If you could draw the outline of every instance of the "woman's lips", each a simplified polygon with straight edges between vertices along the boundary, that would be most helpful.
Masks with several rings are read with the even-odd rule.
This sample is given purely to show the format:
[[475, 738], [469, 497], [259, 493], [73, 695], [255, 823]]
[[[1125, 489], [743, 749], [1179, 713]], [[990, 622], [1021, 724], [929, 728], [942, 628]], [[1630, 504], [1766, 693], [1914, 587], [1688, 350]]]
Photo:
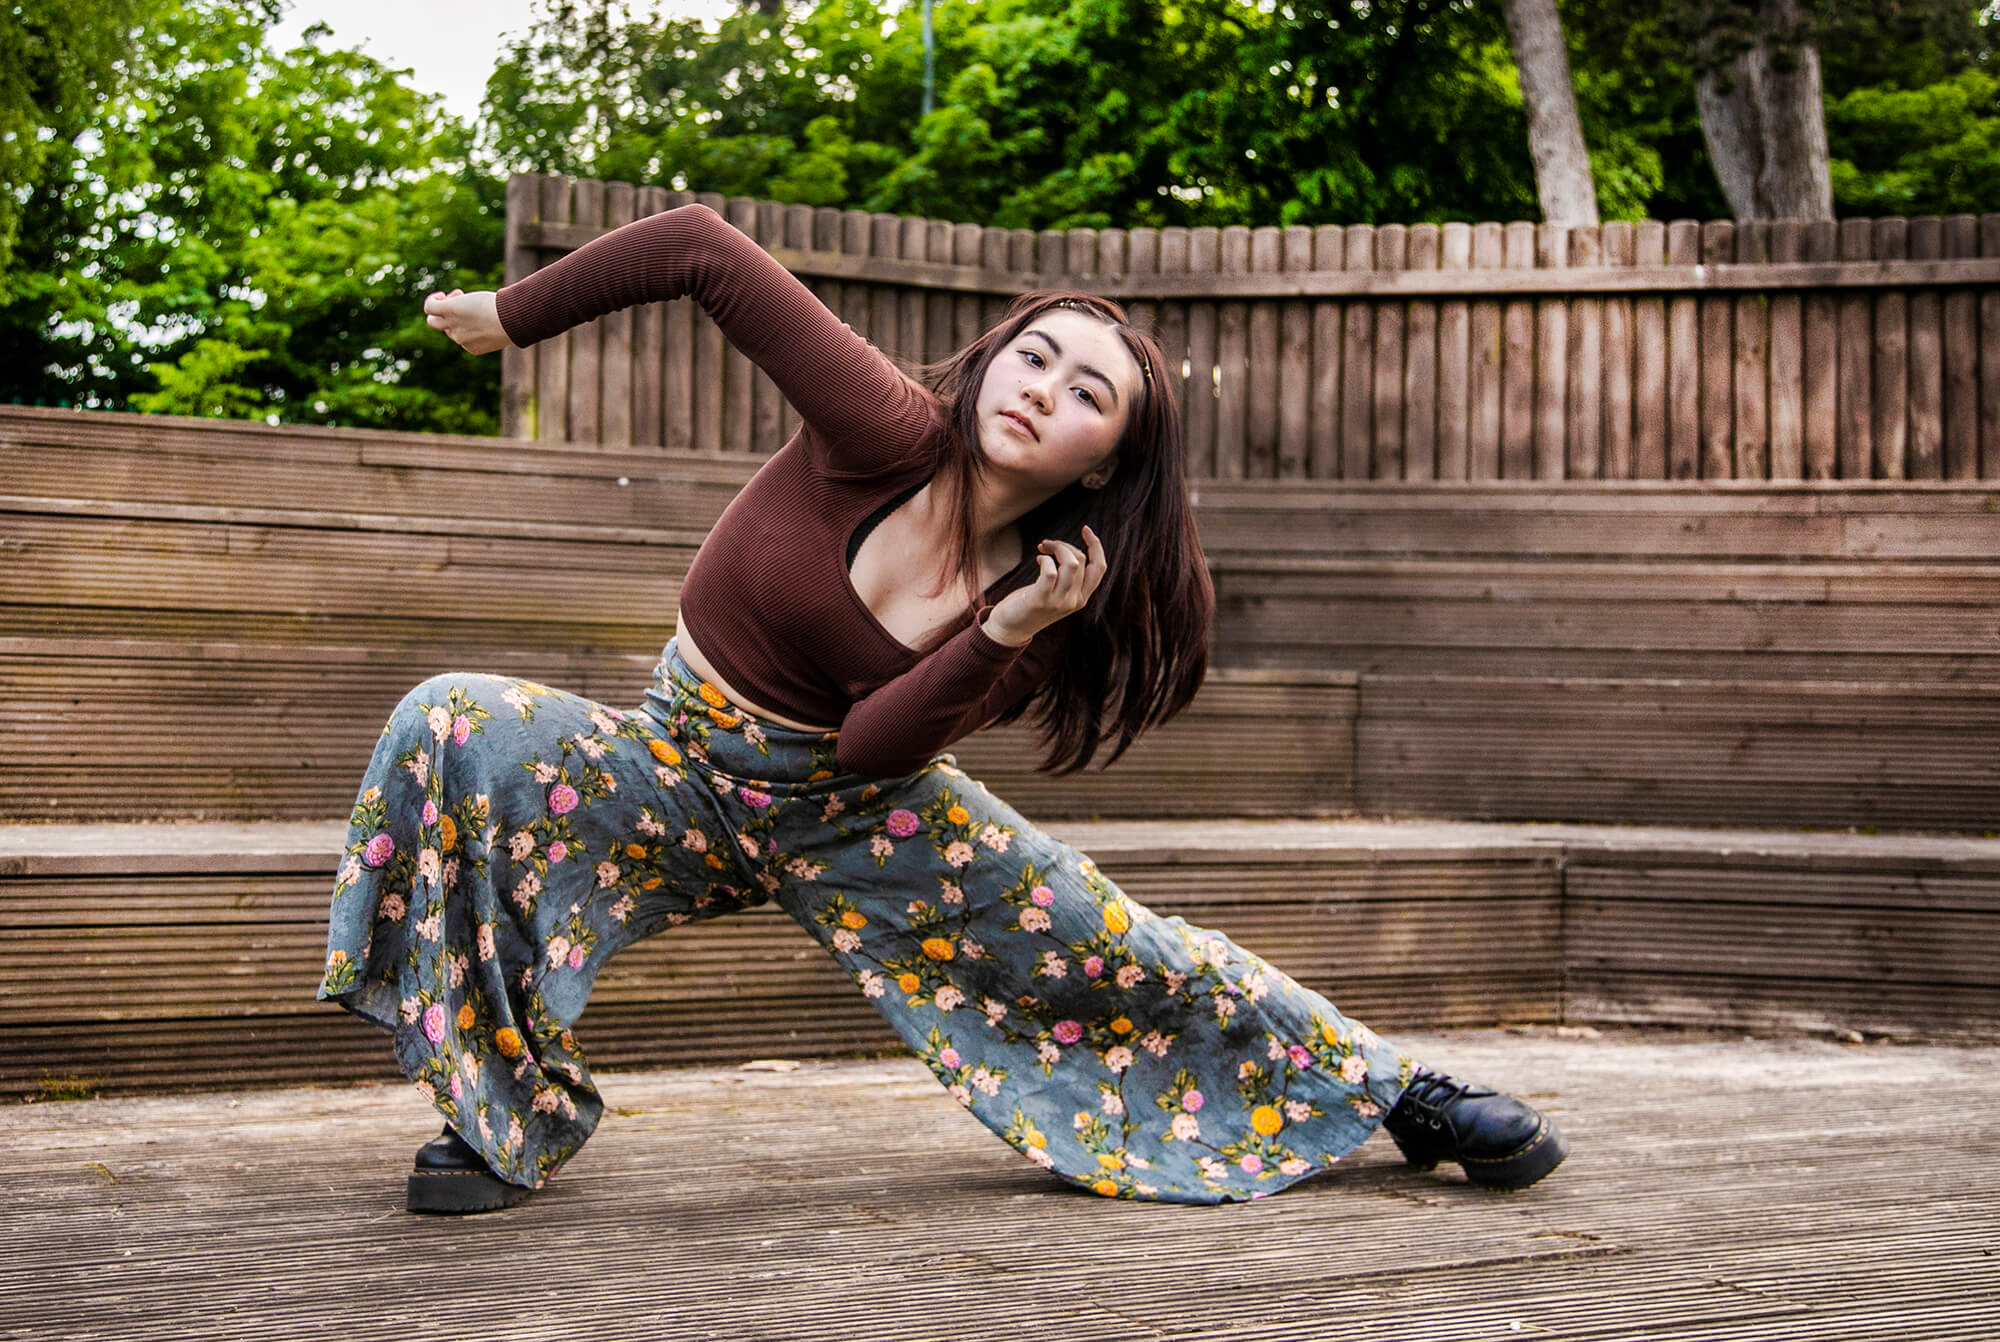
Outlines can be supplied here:
[[1039, 436], [1031, 422], [1017, 412], [1006, 411], [1002, 413], [1003, 417], [1016, 423], [1030, 436], [1038, 440]]

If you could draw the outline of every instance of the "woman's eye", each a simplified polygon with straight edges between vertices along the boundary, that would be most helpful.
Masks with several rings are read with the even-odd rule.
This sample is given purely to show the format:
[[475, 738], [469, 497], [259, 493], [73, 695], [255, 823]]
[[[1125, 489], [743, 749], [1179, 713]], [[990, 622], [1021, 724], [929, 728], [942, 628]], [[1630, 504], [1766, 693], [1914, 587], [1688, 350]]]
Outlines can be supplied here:
[[1086, 389], [1078, 389], [1078, 393], [1084, 402], [1095, 407], [1097, 403], [1092, 393]]
[[1037, 353], [1033, 351], [1023, 351], [1024, 357], [1030, 361], [1033, 366], [1038, 368], [1042, 366], [1041, 356]]

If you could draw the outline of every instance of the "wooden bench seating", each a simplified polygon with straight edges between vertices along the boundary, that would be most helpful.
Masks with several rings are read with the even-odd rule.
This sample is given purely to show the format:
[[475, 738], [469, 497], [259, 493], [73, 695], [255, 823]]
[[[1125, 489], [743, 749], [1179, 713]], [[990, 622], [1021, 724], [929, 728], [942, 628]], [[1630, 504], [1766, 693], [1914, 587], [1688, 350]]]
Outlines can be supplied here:
[[[2000, 809], [1993, 702], [2000, 683], [2000, 492], [1989, 486], [1253, 485], [1203, 482], [1196, 502], [1219, 593], [1215, 670], [1193, 709], [1107, 773], [1046, 780], [1020, 727], [962, 742], [959, 761], [1030, 815], [1077, 839], [1142, 901], [1225, 929], [1366, 1018], [1394, 1027], [1521, 1019], [1640, 1020], [1991, 1035], [2000, 1016], [1993, 946], [1995, 840], [1779, 833], [1858, 826], [1990, 833]], [[693, 547], [755, 463], [739, 459], [0, 409], [0, 819], [59, 823], [0, 827], [0, 1024], [10, 1037], [0, 1085], [30, 1092], [46, 1078], [96, 1078], [114, 1089], [387, 1073], [375, 1032], [313, 1001], [338, 827], [383, 717], [408, 687], [444, 669], [524, 675], [616, 703], [643, 691]], [[647, 1063], [876, 1050], [889, 1035], [810, 942], [770, 910], [637, 948], [600, 985], [586, 1037], [600, 1063]], [[1659, 831], [1637, 846], [1610, 830], [1335, 823], [1352, 814], [1772, 828], [1760, 834]], [[125, 827], [143, 817], [203, 823]]]
[[[1196, 503], [1220, 598], [1214, 651], [1219, 669], [1310, 672], [1269, 723], [1253, 707], [1273, 686], [1205, 696], [1175, 767], [1181, 780], [1204, 776], [1202, 752], [1225, 740], [1288, 783], [1302, 813], [1607, 822], [1986, 830], [2000, 810], [2000, 776], [1981, 752], [2000, 668], [2000, 488], [1987, 484], [1202, 484]], [[9, 575], [0, 599], [0, 805], [17, 818], [300, 817], [338, 813], [352, 773], [341, 747], [428, 673], [459, 668], [521, 674], [615, 701], [642, 690], [694, 547], [755, 462], [719, 457], [13, 410], [0, 412], [0, 536]], [[1028, 778], [1021, 744], [970, 743], [965, 753], [1047, 815], [1144, 814], [1116, 800], [1116, 771], [1073, 793]], [[178, 761], [191, 796], [134, 797], [167, 758]], [[237, 738], [226, 769], [187, 756], [221, 724]], [[54, 756], [103, 751], [81, 772]], [[311, 701], [327, 717], [325, 738], [300, 711]], [[107, 722], [121, 723], [123, 749], [105, 750]], [[1295, 765], [1269, 758], [1299, 742]]]

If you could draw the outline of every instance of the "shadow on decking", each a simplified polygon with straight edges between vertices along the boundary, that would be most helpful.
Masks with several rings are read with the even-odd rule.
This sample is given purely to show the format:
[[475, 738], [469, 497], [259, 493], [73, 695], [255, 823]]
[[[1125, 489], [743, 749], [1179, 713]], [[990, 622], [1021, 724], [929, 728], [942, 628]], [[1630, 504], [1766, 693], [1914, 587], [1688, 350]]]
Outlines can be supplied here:
[[1989, 1047], [1871, 1045], [1626, 1030], [1574, 1039], [1534, 1030], [1401, 1035], [1418, 1057], [1535, 1098], [1570, 1134], [1572, 1159], [1543, 1186], [1510, 1196], [1479, 1192], [1453, 1174], [1415, 1175], [1379, 1137], [1327, 1175], [1269, 1200], [1210, 1209], [1109, 1202], [1070, 1191], [1030, 1168], [950, 1103], [913, 1060], [810, 1063], [789, 1074], [711, 1068], [604, 1075], [610, 1114], [586, 1151], [542, 1195], [507, 1213], [454, 1222], [401, 1211], [402, 1173], [437, 1123], [407, 1088], [378, 1085], [14, 1106], [0, 1109], [11, 1269], [0, 1285], [0, 1338], [803, 1338], [852, 1340], [1309, 1338], [1894, 1339], [2000, 1337], [2000, 1076]]

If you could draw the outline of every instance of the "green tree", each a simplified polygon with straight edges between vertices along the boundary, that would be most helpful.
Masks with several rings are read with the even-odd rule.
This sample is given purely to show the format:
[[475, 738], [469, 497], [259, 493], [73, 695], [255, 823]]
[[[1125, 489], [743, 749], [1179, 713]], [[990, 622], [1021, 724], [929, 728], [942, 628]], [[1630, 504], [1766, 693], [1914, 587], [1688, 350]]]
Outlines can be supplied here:
[[0, 396], [152, 411], [475, 432], [492, 430], [497, 378], [489, 362], [453, 358], [421, 319], [421, 296], [432, 289], [489, 285], [498, 277], [501, 184], [469, 163], [467, 134], [394, 72], [313, 30], [289, 53], [268, 49], [268, 13], [217, 0], [164, 3], [127, 55], [129, 78], [75, 135], [59, 176], [28, 200], [0, 328]]
[[152, 6], [140, 0], [99, 0], [84, 6], [65, 0], [17, 0], [0, 8], [0, 303], [6, 300], [11, 259], [25, 201], [62, 177], [73, 151], [73, 141], [91, 128], [94, 106], [118, 87], [119, 63], [129, 53], [141, 17], [152, 13]]

